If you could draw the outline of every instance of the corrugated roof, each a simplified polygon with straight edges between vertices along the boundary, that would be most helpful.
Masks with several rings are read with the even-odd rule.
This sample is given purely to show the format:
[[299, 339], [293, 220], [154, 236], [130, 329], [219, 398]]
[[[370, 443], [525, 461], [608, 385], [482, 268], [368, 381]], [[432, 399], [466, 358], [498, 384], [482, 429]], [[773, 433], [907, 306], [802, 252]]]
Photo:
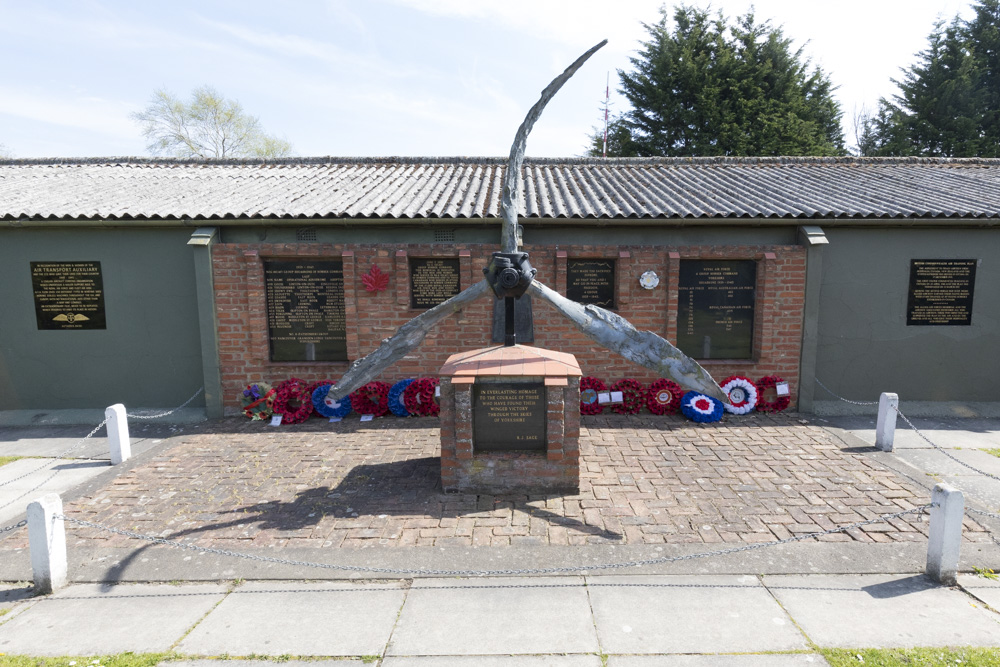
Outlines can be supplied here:
[[[182, 160], [131, 158], [0, 160], [0, 219], [58, 220], [63, 219], [242, 219], [249, 218], [498, 219], [504, 158], [290, 158], [275, 160]], [[523, 166], [524, 198], [521, 215], [529, 219], [758, 218], [793, 219], [884, 218], [1000, 218], [1000, 159], [737, 158], [527, 159]]]

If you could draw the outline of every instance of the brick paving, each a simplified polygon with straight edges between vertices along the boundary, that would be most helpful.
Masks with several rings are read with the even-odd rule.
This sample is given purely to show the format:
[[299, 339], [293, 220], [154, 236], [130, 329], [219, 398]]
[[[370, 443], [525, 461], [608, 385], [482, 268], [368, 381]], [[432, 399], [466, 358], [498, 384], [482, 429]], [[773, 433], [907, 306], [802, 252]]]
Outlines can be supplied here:
[[[444, 494], [440, 488], [437, 419], [384, 419], [362, 424], [355, 419], [335, 424], [314, 419], [304, 425], [276, 427], [234, 418], [207, 423], [172, 449], [119, 477], [101, 490], [68, 505], [66, 514], [112, 526], [218, 548], [277, 547], [413, 547], [761, 542], [825, 530], [928, 503], [928, 492], [881, 466], [868, 452], [849, 449], [831, 434], [791, 413], [726, 418], [722, 423], [699, 425], [677, 416], [584, 416], [581, 432], [581, 490], [577, 495], [506, 495]], [[829, 541], [889, 542], [925, 539], [927, 516], [910, 516], [820, 538]], [[130, 539], [69, 524], [70, 544], [94, 540], [105, 546], [128, 546]], [[966, 520], [966, 540], [986, 541], [990, 538], [977, 523]]]

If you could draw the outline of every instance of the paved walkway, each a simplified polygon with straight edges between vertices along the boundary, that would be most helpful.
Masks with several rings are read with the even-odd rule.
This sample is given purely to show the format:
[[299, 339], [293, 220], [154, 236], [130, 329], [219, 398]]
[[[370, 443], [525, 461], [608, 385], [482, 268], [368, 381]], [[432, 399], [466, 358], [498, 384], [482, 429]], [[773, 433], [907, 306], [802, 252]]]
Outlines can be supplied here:
[[[653, 667], [659, 665], [725, 666], [824, 664], [818, 647], [1000, 646], [1000, 583], [963, 574], [958, 588], [936, 586], [921, 574], [927, 525], [920, 515], [783, 546], [624, 570], [597, 570], [597, 564], [739, 547], [834, 527], [927, 503], [930, 486], [943, 477], [967, 490], [971, 504], [996, 512], [996, 462], [981, 450], [994, 447], [998, 424], [918, 424], [955, 457], [973, 462], [980, 472], [969, 471], [901, 430], [895, 454], [874, 451], [868, 418], [815, 419], [780, 413], [697, 426], [680, 418], [605, 416], [584, 419], [582, 489], [574, 496], [484, 496], [442, 494], [437, 481], [436, 421], [423, 419], [308, 424], [277, 429], [240, 419], [144, 430], [136, 458], [116, 468], [101, 460], [101, 438], [80, 449], [90, 478], [64, 494], [68, 515], [180, 540], [194, 549], [182, 552], [70, 525], [71, 586], [49, 597], [33, 598], [23, 584], [0, 585], [0, 654], [56, 655], [172, 650], [201, 667], [200, 658], [221, 656], [312, 656], [394, 667], [468, 665]], [[314, 569], [266, 560], [275, 557], [354, 567], [491, 570], [565, 567], [563, 576], [463, 577]], [[1000, 549], [984, 526], [1000, 536], [1000, 524], [966, 521], [962, 568], [1000, 567]], [[0, 453], [53, 453], [82, 433], [0, 429]], [[0, 581], [30, 577], [24, 529], [0, 537]], [[222, 547], [246, 551], [254, 560], [239, 560], [204, 550]], [[0, 468], [0, 484], [15, 466], [44, 461], [28, 459]], [[174, 585], [107, 581], [175, 581]], [[0, 485], [0, 504], [14, 491]]]
[[7, 614], [0, 616], [0, 652], [9, 654], [76, 655], [172, 651], [188, 656], [351, 657], [387, 667], [477, 665], [625, 667], [664, 665], [780, 666], [827, 664], [815, 650], [820, 647], [1000, 646], [1000, 615], [988, 608], [1000, 608], [1000, 584], [976, 577], [962, 577], [963, 590], [936, 586], [921, 575], [689, 576], [574, 576], [561, 577], [448, 579], [428, 578], [400, 581], [330, 582], [262, 582], [199, 584], [74, 585], [44, 599], [26, 598], [24, 588], [7, 588]]
[[[236, 418], [214, 422], [178, 437], [179, 443], [67, 505], [68, 515], [118, 528], [179, 539], [202, 546], [235, 549], [269, 547], [431, 547], [686, 544], [714, 545], [764, 542], [823, 531], [928, 504], [929, 491], [890, 469], [866, 448], [849, 448], [830, 432], [795, 415], [732, 417], [721, 424], [699, 425], [677, 416], [605, 416], [585, 418], [581, 434], [582, 489], [576, 495], [502, 496], [442, 493], [439, 480], [437, 419], [386, 419], [365, 425], [353, 420], [332, 424], [318, 420], [290, 427], [275, 427]], [[923, 541], [927, 530], [926, 515], [914, 514], [819, 538], [825, 541], [889, 543]], [[72, 536], [107, 546], [126, 546], [131, 540], [93, 529], [73, 527]], [[982, 526], [971, 520], [965, 525], [965, 540], [989, 542]], [[0, 543], [0, 548], [25, 545], [23, 540]]]

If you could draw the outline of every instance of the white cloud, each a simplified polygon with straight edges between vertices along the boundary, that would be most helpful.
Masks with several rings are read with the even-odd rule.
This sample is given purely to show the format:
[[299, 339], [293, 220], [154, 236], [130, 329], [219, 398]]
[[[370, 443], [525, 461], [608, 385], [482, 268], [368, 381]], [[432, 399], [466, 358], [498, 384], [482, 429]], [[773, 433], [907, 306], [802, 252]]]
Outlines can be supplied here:
[[8, 87], [0, 87], [0, 113], [48, 124], [80, 129], [112, 136], [123, 135], [123, 129], [130, 134], [138, 133], [128, 115], [138, 109], [134, 105], [118, 100], [112, 100], [89, 96], [69, 96], [52, 93], [41, 94]]

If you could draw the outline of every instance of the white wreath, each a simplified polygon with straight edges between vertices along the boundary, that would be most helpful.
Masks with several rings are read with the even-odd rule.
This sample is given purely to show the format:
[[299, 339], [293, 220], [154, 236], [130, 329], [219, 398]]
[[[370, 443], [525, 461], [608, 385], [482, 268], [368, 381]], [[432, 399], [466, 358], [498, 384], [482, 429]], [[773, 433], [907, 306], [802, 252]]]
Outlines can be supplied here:
[[749, 413], [755, 409], [758, 401], [758, 391], [755, 383], [746, 378], [738, 377], [732, 377], [722, 384], [721, 388], [731, 400], [723, 406], [728, 413], [741, 415]]

